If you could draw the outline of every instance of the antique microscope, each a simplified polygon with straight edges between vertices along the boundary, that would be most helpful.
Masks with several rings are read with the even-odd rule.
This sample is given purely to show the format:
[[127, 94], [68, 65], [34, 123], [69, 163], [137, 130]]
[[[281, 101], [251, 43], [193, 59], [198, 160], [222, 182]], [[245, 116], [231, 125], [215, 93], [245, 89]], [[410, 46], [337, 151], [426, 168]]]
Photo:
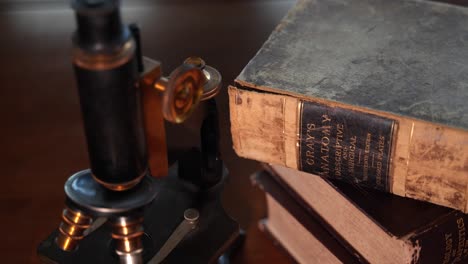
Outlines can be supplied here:
[[[77, 30], [73, 37], [73, 63], [79, 95], [91, 168], [72, 175], [65, 183], [66, 200], [60, 227], [38, 246], [39, 258], [48, 263], [200, 263], [223, 262], [224, 254], [240, 241], [239, 225], [226, 214], [220, 202], [220, 196], [227, 173], [219, 154], [217, 109], [214, 97], [219, 91], [221, 84], [221, 76], [217, 70], [207, 65], [200, 58], [190, 57], [167, 77], [163, 77], [160, 63], [142, 56], [139, 31], [136, 25], [126, 26], [121, 22], [119, 0], [72, 0], [72, 6], [76, 14]], [[168, 165], [164, 126], [164, 120], [176, 123], [183, 122], [197, 107], [203, 108], [203, 120], [200, 130], [201, 137], [200, 146], [189, 151], [169, 169]]]

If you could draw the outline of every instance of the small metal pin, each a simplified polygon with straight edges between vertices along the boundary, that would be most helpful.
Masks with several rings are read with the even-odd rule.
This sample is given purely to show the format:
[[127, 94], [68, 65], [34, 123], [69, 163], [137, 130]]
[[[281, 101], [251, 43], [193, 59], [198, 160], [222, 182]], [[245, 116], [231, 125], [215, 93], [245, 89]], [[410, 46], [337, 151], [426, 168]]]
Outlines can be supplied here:
[[198, 221], [199, 217], [199, 212], [195, 209], [190, 208], [190, 209], [185, 210], [184, 215], [184, 219], [192, 223], [194, 223]]
[[158, 264], [162, 262], [172, 251], [190, 232], [196, 228], [199, 218], [199, 212], [195, 209], [191, 208], [184, 211], [184, 219], [177, 227], [165, 243], [158, 252], [147, 264]]

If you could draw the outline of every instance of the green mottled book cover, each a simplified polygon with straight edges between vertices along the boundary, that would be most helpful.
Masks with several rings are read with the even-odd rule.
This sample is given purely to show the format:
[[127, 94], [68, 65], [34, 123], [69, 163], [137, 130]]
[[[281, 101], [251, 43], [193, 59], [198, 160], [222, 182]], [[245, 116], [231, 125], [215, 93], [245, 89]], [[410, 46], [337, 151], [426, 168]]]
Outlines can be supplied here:
[[285, 166], [324, 177], [342, 180], [384, 191], [467, 211], [468, 167], [468, 8], [431, 1], [405, 0], [303, 0], [298, 1], [243, 70], [229, 90], [230, 100], [231, 126], [234, 149], [242, 157]]

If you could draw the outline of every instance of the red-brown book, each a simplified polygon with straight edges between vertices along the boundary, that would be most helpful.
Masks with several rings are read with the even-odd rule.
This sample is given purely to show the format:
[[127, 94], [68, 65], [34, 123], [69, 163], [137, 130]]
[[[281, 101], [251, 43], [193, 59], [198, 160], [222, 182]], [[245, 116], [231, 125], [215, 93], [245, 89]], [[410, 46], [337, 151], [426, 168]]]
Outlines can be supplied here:
[[[277, 217], [279, 208], [283, 208], [298, 222], [305, 227], [305, 221], [318, 221], [331, 236], [361, 262], [380, 263], [462, 263], [467, 260], [468, 248], [466, 229], [468, 222], [468, 216], [456, 210], [389, 194], [370, 189], [363, 189], [357, 186], [338, 181], [331, 181], [281, 166], [267, 166], [267, 171], [256, 174], [253, 179], [268, 195], [270, 200], [279, 205], [270, 206], [269, 216]], [[287, 234], [291, 237], [300, 237], [305, 233], [283, 230], [281, 232]], [[283, 202], [286, 196], [295, 201], [296, 206]], [[298, 204], [307, 214], [301, 216], [296, 213]], [[310, 234], [314, 235], [308, 228]], [[281, 237], [276, 238], [281, 241]]]

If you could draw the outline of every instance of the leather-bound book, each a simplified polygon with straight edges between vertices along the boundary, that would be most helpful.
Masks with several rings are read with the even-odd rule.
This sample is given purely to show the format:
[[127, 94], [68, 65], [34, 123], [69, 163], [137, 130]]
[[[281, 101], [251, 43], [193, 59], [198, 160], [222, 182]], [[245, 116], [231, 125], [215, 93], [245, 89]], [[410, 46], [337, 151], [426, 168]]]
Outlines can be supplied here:
[[[345, 264], [360, 263], [358, 258], [354, 256], [349, 252], [346, 256], [341, 256], [336, 250], [335, 246], [326, 243], [330, 241], [322, 241], [323, 235], [317, 235], [318, 230], [323, 230], [326, 232], [323, 227], [319, 225], [312, 227], [311, 231], [307, 229], [280, 204], [272, 196], [268, 195], [266, 196], [269, 214], [268, 217], [259, 221], [259, 228], [271, 238], [277, 246], [281, 247], [296, 263], [313, 264], [313, 263], [328, 264], [347, 263]], [[330, 239], [334, 239], [331, 234], [325, 233]], [[306, 221], [316, 221], [312, 217]], [[343, 246], [339, 245], [343, 250], [347, 250]]]
[[243, 70], [229, 89], [230, 116], [233, 145], [237, 154], [242, 157], [284, 166], [328, 178], [341, 180], [395, 194], [446, 206], [467, 212], [468, 168], [468, 8], [430, 1], [403, 0], [300, 0], [285, 17], [255, 56]]
[[360, 262], [365, 263], [466, 263], [468, 259], [468, 216], [457, 210], [369, 189], [365, 189], [345, 182], [320, 178], [282, 166], [266, 165], [265, 170], [253, 176], [253, 182], [267, 193], [268, 215], [265, 224], [278, 241], [301, 263], [323, 263], [312, 260], [307, 262], [305, 257], [316, 252], [318, 248], [326, 248], [327, 254], [314, 253], [331, 263], [350, 263], [341, 256], [330, 241], [325, 241], [317, 247], [317, 240], [321, 241], [314, 233], [316, 229], [308, 228], [312, 222], [318, 223]]

